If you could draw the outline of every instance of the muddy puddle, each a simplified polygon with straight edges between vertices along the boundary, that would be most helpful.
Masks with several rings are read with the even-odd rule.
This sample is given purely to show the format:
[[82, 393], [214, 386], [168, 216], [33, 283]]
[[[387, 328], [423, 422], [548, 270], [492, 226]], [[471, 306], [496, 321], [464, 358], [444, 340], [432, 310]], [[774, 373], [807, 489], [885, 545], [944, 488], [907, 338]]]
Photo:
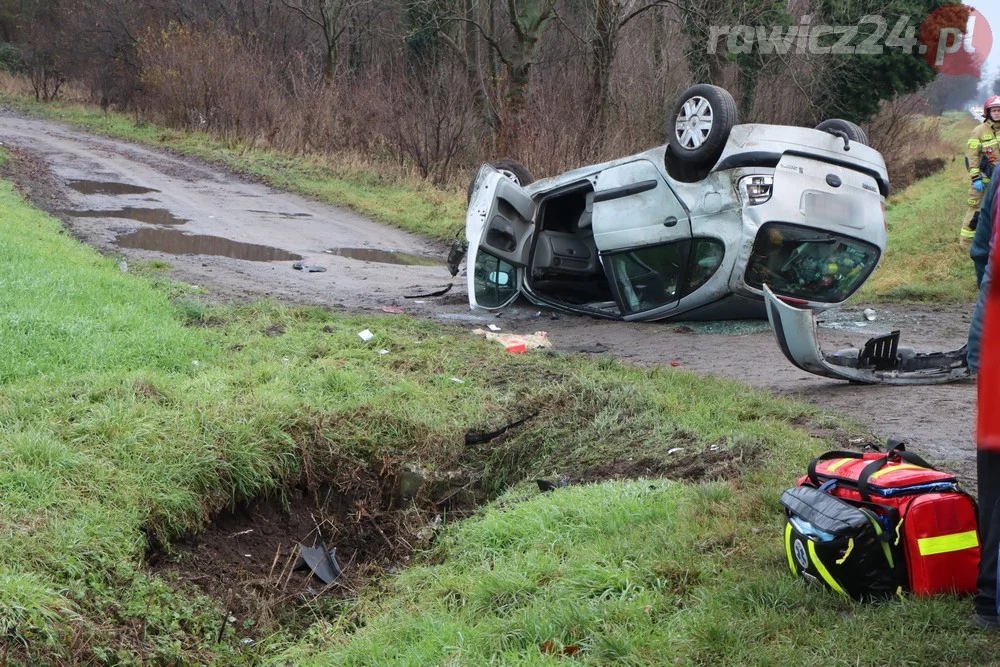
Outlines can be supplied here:
[[107, 210], [64, 210], [64, 214], [71, 217], [90, 218], [112, 218], [127, 219], [162, 226], [172, 226], [184, 224], [189, 221], [175, 216], [169, 210], [156, 208], [126, 207], [121, 209]]
[[380, 263], [403, 265], [431, 266], [444, 265], [443, 261], [436, 259], [397, 251], [361, 248], [330, 248], [325, 253], [362, 261]]
[[151, 188], [123, 183], [106, 181], [82, 180], [73, 180], [68, 182], [68, 186], [75, 191], [85, 195], [134, 195], [160, 192], [158, 190]]
[[120, 247], [157, 251], [172, 254], [193, 254], [221, 256], [251, 261], [279, 261], [302, 260], [302, 256], [274, 247], [234, 241], [220, 237], [204, 235], [188, 235], [176, 230], [166, 229], [142, 229], [135, 232], [120, 236], [115, 240]]

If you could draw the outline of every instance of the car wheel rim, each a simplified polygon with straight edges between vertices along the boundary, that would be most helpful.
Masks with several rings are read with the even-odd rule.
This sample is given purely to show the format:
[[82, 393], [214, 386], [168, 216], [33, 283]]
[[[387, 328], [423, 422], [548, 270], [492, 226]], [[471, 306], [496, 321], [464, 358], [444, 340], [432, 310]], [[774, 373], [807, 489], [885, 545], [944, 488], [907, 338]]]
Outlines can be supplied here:
[[683, 148], [691, 150], [697, 149], [704, 145], [712, 131], [714, 124], [714, 112], [708, 100], [699, 96], [695, 96], [686, 101], [678, 115], [676, 124], [675, 133], [677, 140]]
[[515, 173], [509, 170], [503, 169], [499, 169], [499, 173], [514, 182], [514, 184], [521, 186], [521, 184], [519, 179]]

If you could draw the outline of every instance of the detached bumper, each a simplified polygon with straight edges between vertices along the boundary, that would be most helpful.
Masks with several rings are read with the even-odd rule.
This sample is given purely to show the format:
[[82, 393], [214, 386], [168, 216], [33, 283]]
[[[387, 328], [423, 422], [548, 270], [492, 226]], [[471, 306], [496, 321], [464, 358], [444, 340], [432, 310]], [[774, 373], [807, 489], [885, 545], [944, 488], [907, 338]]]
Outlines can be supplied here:
[[798, 368], [817, 375], [858, 383], [899, 385], [938, 384], [962, 380], [971, 377], [966, 360], [966, 346], [949, 352], [921, 353], [898, 345], [900, 331], [870, 339], [861, 350], [853, 349], [839, 351], [832, 355], [825, 355], [819, 345], [814, 311], [794, 307], [782, 301], [765, 285], [764, 292], [767, 315], [778, 345], [788, 360]]

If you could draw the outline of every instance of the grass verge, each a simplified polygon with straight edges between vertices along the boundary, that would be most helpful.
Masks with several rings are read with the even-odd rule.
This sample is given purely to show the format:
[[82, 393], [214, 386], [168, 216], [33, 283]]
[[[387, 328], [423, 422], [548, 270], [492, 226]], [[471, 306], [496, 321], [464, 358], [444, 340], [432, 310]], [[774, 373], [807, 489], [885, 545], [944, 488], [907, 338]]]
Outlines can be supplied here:
[[[0, 184], [0, 205], [7, 214], [0, 230], [0, 275], [6, 298], [0, 392], [0, 651], [10, 663], [429, 664], [545, 664], [569, 657], [590, 664], [857, 664], [985, 663], [992, 659], [992, 642], [966, 625], [967, 600], [905, 600], [876, 607], [855, 605], [800, 585], [787, 574], [779, 538], [778, 494], [823, 446], [792, 425], [821, 417], [814, 410], [730, 383], [703, 379], [672, 369], [635, 369], [616, 362], [534, 354], [512, 357], [493, 345], [406, 317], [341, 318], [321, 310], [264, 303], [222, 309], [204, 305], [185, 286], [120, 272], [115, 263], [68, 237], [54, 220], [27, 206], [8, 184]], [[150, 535], [166, 543], [239, 500], [276, 494], [343, 461], [405, 460], [429, 469], [475, 468], [494, 491], [530, 476], [561, 475], [640, 456], [663, 460], [678, 446], [696, 461], [714, 446], [745, 458], [747, 466], [730, 479], [694, 484], [664, 481], [602, 483], [537, 495], [521, 484], [473, 519], [451, 527], [421, 562], [343, 607], [306, 603], [296, 612], [313, 622], [304, 638], [282, 624], [249, 648], [227, 624], [224, 603], [150, 574], [143, 564]], [[493, 430], [530, 410], [539, 416], [498, 443], [477, 447], [464, 444], [467, 429]], [[355, 334], [366, 327], [378, 334], [366, 345]]]

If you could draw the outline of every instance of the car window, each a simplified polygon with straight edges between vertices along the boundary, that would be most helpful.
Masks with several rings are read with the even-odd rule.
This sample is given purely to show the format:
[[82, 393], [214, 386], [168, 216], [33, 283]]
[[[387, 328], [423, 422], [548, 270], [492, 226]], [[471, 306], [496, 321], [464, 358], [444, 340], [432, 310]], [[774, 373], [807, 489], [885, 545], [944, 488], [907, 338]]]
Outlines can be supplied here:
[[476, 256], [474, 275], [476, 303], [480, 306], [486, 308], [493, 308], [500, 307], [512, 298], [517, 291], [515, 267], [511, 264], [480, 249]]
[[724, 256], [724, 244], [720, 241], [715, 239], [699, 238], [694, 241], [691, 254], [690, 266], [685, 294], [689, 294], [704, 285], [721, 266]]
[[610, 262], [616, 285], [626, 314], [642, 312], [659, 308], [677, 300], [687, 252], [688, 242], [675, 243], [638, 249], [610, 255]]
[[745, 274], [746, 283], [758, 289], [765, 283], [778, 295], [826, 303], [838, 303], [843, 301], [857, 289], [874, 269], [879, 259], [879, 250], [870, 244], [834, 233], [779, 223], [767, 223], [759, 230]]

